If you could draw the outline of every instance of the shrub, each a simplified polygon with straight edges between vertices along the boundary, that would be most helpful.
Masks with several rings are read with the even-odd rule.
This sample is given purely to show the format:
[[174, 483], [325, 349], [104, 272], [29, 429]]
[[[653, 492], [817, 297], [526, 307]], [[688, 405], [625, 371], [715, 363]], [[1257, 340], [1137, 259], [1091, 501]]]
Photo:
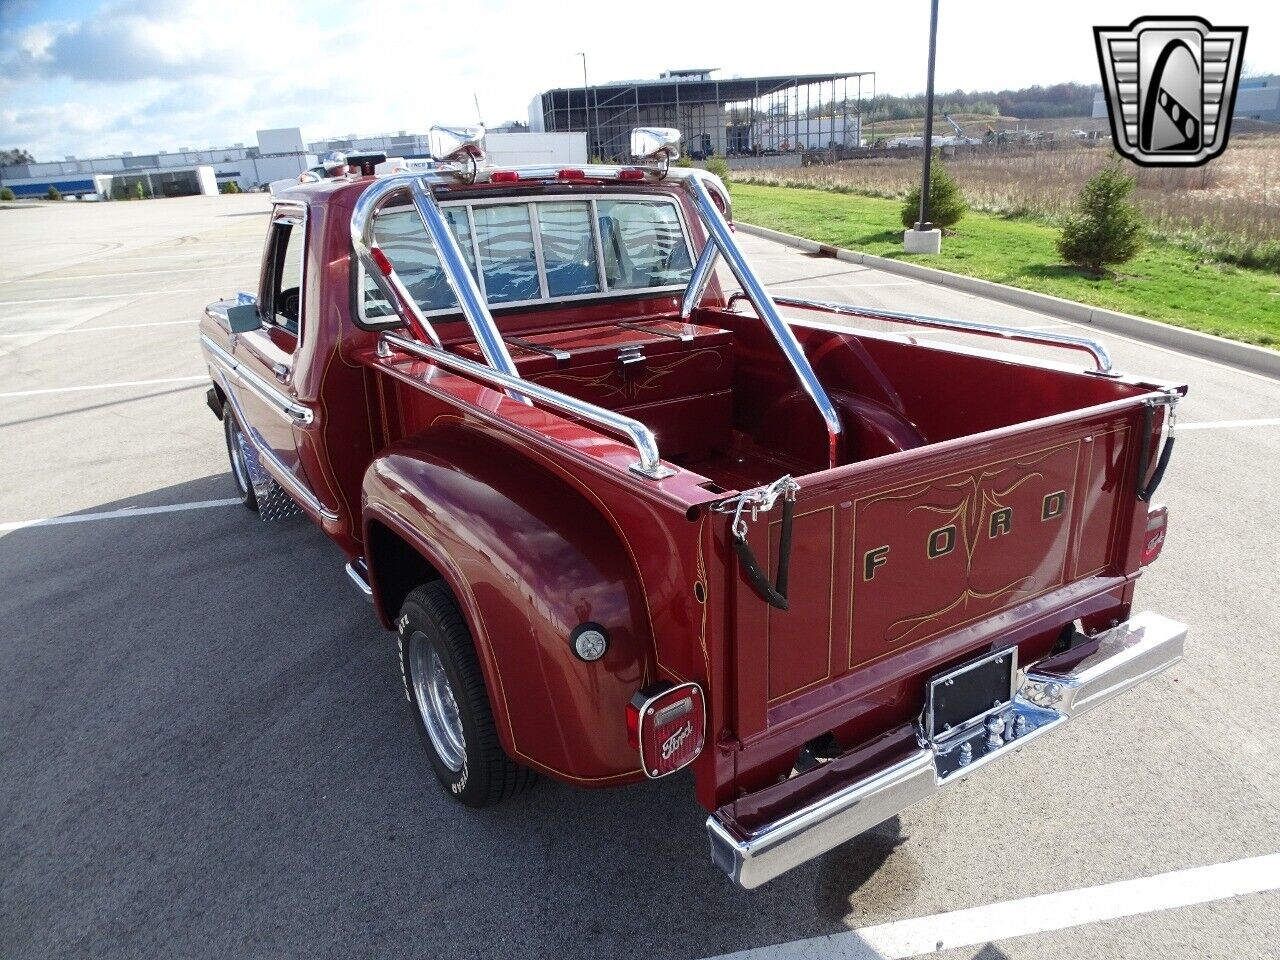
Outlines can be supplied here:
[[11, 188], [7, 187], [0, 188], [0, 201], [11, 201], [15, 200], [15, 195]]
[[705, 167], [708, 171], [721, 179], [725, 184], [727, 189], [729, 189], [730, 169], [726, 159], [718, 156], [709, 157], [705, 162]]
[[681, 154], [672, 164], [672, 166], [685, 168], [694, 166], [693, 159], [686, 154]]
[[237, 194], [242, 193], [237, 181], [232, 180], [228, 182], [228, 188], [227, 192], [230, 194]]
[[143, 183], [140, 181], [135, 184], [134, 194], [138, 200], [146, 199], [147, 194]]
[[[959, 222], [968, 210], [968, 206], [957, 184], [945, 167], [935, 156], [930, 168], [930, 181], [928, 212], [929, 219], [935, 226], [946, 229]], [[920, 201], [920, 186], [915, 186], [907, 195], [902, 208], [902, 222], [905, 227], [912, 228], [918, 220]]]
[[62, 196], [59, 190], [53, 185], [49, 185], [46, 195], [48, 200], [57, 201], [62, 199]]
[[1056, 248], [1065, 261], [1101, 275], [1107, 265], [1127, 262], [1139, 252], [1145, 240], [1145, 224], [1137, 206], [1128, 199], [1137, 181], [1124, 172], [1118, 160], [1110, 163], [1087, 181], [1081, 189], [1073, 211], [1065, 220]]

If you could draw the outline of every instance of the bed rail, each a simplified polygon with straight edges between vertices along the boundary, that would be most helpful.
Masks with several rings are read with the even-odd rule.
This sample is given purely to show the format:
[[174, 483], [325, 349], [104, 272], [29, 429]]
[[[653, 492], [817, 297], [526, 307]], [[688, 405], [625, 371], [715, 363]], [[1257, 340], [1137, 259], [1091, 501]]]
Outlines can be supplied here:
[[636, 449], [639, 459], [628, 467], [632, 472], [651, 480], [660, 480], [675, 475], [675, 470], [662, 464], [654, 435], [643, 423], [619, 413], [597, 406], [516, 376], [511, 376], [492, 367], [472, 361], [414, 339], [388, 331], [383, 333], [382, 340], [388, 346], [497, 388], [505, 389], [511, 394], [555, 409], [627, 438]]
[[[773, 296], [774, 302], [780, 306], [825, 312], [868, 319], [877, 319], [917, 326], [964, 332], [1007, 340], [1045, 345], [1086, 352], [1093, 356], [1097, 373], [1112, 375], [1112, 361], [1106, 348], [1100, 343], [1092, 339], [961, 320], [917, 315], [840, 303], [810, 300], [784, 296]], [[729, 307], [744, 296], [741, 292], [730, 297]]]

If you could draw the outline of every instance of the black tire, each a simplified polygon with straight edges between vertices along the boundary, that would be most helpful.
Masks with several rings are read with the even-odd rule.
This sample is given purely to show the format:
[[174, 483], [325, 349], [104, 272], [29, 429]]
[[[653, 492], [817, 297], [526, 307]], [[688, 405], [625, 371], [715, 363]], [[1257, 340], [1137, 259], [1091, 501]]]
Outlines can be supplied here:
[[[405, 600], [397, 624], [402, 677], [419, 736], [438, 779], [454, 800], [471, 807], [491, 806], [526, 790], [537, 780], [534, 771], [511, 760], [504, 751], [498, 737], [485, 684], [470, 633], [452, 595], [444, 582], [436, 581], [413, 590]], [[442, 732], [430, 706], [433, 670], [441, 670], [447, 681], [447, 699], [456, 710], [457, 725], [445, 724], [450, 732]], [[458, 724], [461, 732], [462, 756], [456, 753]], [[434, 736], [429, 724], [438, 724]], [[431, 659], [438, 656], [438, 667]]]
[[223, 416], [224, 432], [233, 481], [243, 505], [252, 512], [258, 512], [259, 506], [244, 460], [240, 444], [246, 442], [240, 435], [241, 429], [231, 409], [226, 407]]

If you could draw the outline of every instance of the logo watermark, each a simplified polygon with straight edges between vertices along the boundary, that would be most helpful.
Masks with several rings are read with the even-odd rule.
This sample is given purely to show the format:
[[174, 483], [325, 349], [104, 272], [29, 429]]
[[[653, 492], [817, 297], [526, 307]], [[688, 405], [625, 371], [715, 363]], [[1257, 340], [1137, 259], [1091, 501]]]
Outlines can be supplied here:
[[1199, 17], [1143, 17], [1124, 27], [1094, 27], [1094, 31], [1114, 144], [1123, 155], [1143, 166], [1198, 166], [1221, 154], [1226, 147], [1247, 31], [1247, 27], [1215, 27]]

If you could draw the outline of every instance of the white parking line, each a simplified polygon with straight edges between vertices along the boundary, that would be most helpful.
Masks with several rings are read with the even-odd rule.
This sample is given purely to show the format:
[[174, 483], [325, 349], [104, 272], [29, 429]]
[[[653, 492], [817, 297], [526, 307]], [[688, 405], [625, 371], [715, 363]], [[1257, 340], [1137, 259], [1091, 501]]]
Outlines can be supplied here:
[[152, 290], [95, 295], [89, 295], [53, 298], [10, 300], [0, 300], [0, 307], [4, 307], [17, 305], [55, 303], [92, 300], [117, 299], [128, 299], [141, 296], [194, 293], [205, 293], [217, 289], [223, 285], [205, 286], [207, 287]]
[[803, 280], [790, 281], [784, 280], [768, 284], [769, 288], [784, 286], [791, 288], [801, 288], [799, 287], [836, 289], [842, 287], [851, 291], [875, 287], [897, 287], [918, 285], [917, 281], [911, 280], [862, 283], [841, 283], [840, 281], [848, 279], [843, 275], [831, 278], [832, 282], [807, 281]]
[[230, 263], [209, 266], [130, 272], [118, 272], [109, 274], [52, 276], [45, 275], [4, 281], [0, 281], [4, 284], [49, 282], [64, 283], [88, 279], [110, 279], [134, 277], [144, 278], [160, 274], [217, 271], [236, 269], [244, 269], [243, 264]]
[[173, 321], [163, 321], [147, 323], [112, 325], [95, 327], [83, 326], [62, 329], [44, 330], [35, 330], [22, 333], [8, 333], [0, 334], [0, 338], [17, 338], [63, 334], [75, 334], [152, 327], [162, 327], [174, 325], [186, 325], [198, 323], [199, 319], [186, 319]]
[[89, 385], [14, 391], [0, 393], [0, 398], [10, 398], [40, 395], [133, 387], [182, 382], [194, 382], [208, 379], [208, 375], [194, 376], [156, 379], [152, 380], [132, 381]]
[[970, 946], [1227, 899], [1253, 893], [1280, 890], [1280, 854], [1271, 854], [1242, 860], [1175, 871], [1149, 877], [1060, 892], [935, 915], [882, 924], [848, 932], [732, 953], [711, 960], [903, 960], [943, 950]]
[[1280, 426], [1280, 418], [1266, 418], [1262, 419], [1217, 421], [1205, 422], [1179, 422], [1176, 427], [1177, 433], [1188, 430], [1221, 429], [1244, 427], [1271, 426]]
[[239, 499], [232, 498], [150, 507], [123, 508], [119, 510], [80, 514], [13, 522], [0, 523], [0, 534], [33, 527], [61, 525], [112, 519], [123, 519], [141, 516], [212, 508], [241, 504]]

